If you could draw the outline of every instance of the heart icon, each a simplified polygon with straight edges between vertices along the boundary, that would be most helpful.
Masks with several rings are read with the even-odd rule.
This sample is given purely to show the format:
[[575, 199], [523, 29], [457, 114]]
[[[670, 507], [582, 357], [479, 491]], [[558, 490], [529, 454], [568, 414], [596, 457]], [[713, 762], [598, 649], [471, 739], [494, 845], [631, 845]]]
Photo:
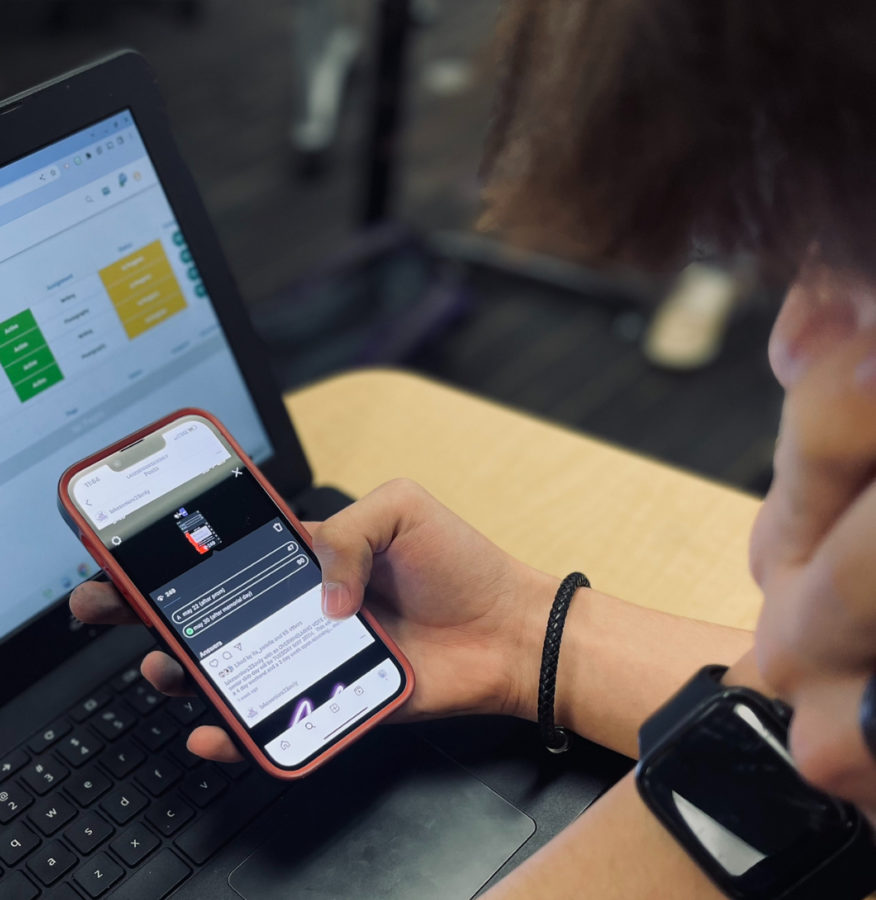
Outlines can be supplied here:
[[209, 659], [209, 664], [214, 667], [218, 666], [220, 660], [216, 659], [211, 659], [210, 661]]

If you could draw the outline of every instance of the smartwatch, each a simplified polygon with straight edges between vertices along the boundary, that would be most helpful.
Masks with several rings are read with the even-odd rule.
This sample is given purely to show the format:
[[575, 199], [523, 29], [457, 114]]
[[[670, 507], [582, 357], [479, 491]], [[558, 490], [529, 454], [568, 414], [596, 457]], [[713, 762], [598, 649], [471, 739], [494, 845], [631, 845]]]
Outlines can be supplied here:
[[636, 784], [645, 804], [726, 896], [739, 900], [860, 900], [876, 887], [876, 847], [866, 821], [855, 808], [812, 787], [799, 776], [787, 748], [787, 734], [792, 712], [789, 706], [745, 688], [722, 685], [726, 667], [708, 665], [644, 723], [639, 732], [640, 759], [636, 769]]

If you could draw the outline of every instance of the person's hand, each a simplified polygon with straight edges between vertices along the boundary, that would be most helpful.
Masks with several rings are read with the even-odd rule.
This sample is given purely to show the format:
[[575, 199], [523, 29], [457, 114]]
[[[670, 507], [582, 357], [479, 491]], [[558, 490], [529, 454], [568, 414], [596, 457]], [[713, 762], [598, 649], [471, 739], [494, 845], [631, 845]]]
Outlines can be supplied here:
[[868, 751], [859, 726], [858, 711], [865, 684], [876, 669], [876, 482], [876, 329], [867, 329], [845, 340], [839, 340], [806, 369], [801, 378], [789, 386], [775, 460], [775, 478], [752, 534], [751, 567], [766, 600], [756, 632], [756, 653], [762, 677], [795, 709], [790, 738], [791, 752], [803, 776], [821, 789], [854, 802], [876, 823], [876, 761]]
[[[325, 612], [336, 619], [351, 615], [361, 607], [368, 586], [367, 605], [409, 658], [416, 674], [415, 694], [396, 715], [397, 720], [478, 712], [532, 715], [544, 627], [558, 580], [527, 567], [491, 543], [416, 484], [402, 479], [386, 484], [322, 524], [306, 523], [323, 570]], [[132, 623], [139, 621], [110, 584], [88, 583], [75, 590], [70, 600], [73, 613], [85, 622]], [[157, 650], [143, 659], [142, 674], [160, 691], [173, 695], [191, 692], [180, 664]], [[219, 728], [205, 726], [195, 730], [188, 741], [191, 751], [214, 760], [229, 761], [241, 758], [226, 734]]]

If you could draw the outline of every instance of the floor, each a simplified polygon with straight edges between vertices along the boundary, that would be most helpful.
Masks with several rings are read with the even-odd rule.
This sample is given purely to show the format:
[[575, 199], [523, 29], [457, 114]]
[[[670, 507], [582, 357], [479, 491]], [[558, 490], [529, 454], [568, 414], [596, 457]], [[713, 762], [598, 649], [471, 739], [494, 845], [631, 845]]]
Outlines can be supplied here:
[[[304, 319], [271, 346], [279, 373], [286, 386], [356, 363], [389, 361], [410, 367], [723, 481], [759, 492], [766, 487], [781, 396], [766, 365], [765, 342], [773, 310], [763, 302], [738, 311], [717, 364], [693, 374], [679, 375], [649, 367], [637, 348], [648, 313], [635, 299], [597, 288], [574, 289], [506, 273], [489, 264], [437, 263], [428, 248], [414, 262], [404, 237], [406, 272], [347, 291], [351, 271], [326, 262], [357, 241], [366, 180], [365, 158], [373, 52], [367, 52], [350, 84], [347, 111], [336, 150], [321, 173], [304, 175], [287, 139], [294, 93], [291, 56], [292, 0], [202, 0], [200, 13], [190, 20], [180, 15], [173, 0], [6, 0], [0, 3], [0, 97], [121, 46], [134, 46], [145, 54], [157, 71], [180, 147], [195, 175], [253, 318], [270, 334], [274, 319]], [[492, 31], [498, 0], [434, 0], [434, 20], [414, 33], [398, 191], [392, 195], [392, 216], [424, 236], [450, 230], [468, 232], [478, 209], [477, 164], [493, 88]], [[318, 306], [307, 304], [301, 280], [320, 267], [324, 273]], [[357, 2], [354, 14], [371, 38], [372, 4]], [[399, 322], [408, 323], [391, 342], [384, 332]]]

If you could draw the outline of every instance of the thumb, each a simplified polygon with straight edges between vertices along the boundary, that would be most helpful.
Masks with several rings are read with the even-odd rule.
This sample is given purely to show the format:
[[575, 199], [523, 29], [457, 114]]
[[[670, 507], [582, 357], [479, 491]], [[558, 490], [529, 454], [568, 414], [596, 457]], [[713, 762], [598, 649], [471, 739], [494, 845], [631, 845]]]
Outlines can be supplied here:
[[370, 580], [375, 556], [388, 548], [401, 526], [401, 505], [393, 482], [378, 488], [359, 501], [312, 529], [313, 547], [323, 571], [323, 611], [326, 616], [337, 619], [349, 617], [361, 609], [365, 589]]

